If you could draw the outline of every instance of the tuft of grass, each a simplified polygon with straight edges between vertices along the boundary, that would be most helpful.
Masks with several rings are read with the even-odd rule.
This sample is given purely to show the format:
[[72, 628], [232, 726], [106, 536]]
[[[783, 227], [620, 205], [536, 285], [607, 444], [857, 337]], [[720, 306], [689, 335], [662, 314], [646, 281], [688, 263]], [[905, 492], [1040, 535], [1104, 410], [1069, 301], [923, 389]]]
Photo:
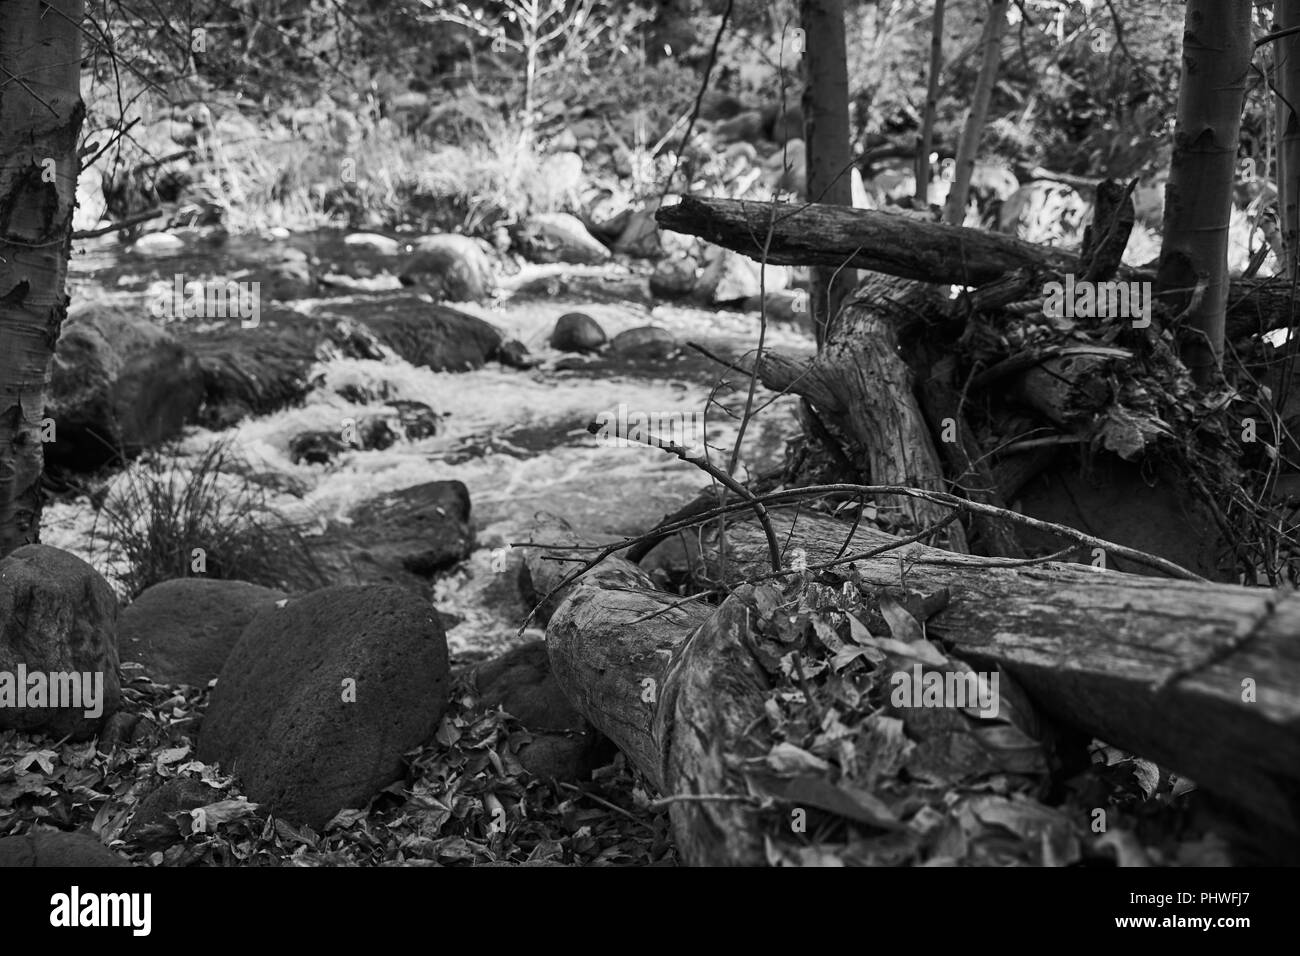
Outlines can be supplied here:
[[[307, 546], [299, 526], [278, 513], [267, 498], [266, 489], [251, 476], [247, 465], [232, 452], [229, 441], [217, 441], [196, 459], [182, 459], [173, 452], [153, 455], [136, 463], [109, 487], [96, 519], [91, 543], [102, 541], [130, 599], [161, 581], [191, 576], [244, 581], [294, 592], [314, 589], [326, 583]], [[202, 549], [202, 573], [195, 572], [196, 549]]]

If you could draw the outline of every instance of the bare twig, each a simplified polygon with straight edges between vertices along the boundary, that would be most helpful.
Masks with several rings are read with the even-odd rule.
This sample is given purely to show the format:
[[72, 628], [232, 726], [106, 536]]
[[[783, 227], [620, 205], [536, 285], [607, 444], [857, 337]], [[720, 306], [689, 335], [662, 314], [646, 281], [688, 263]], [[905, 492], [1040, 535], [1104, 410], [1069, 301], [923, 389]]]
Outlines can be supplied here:
[[154, 210], [134, 216], [98, 229], [74, 231], [70, 237], [74, 240], [84, 240], [127, 229], [135, 225], [157, 218], [163, 214], [163, 210]]
[[642, 826], [653, 831], [653, 826], [643, 820], [639, 819], [629, 811], [589, 791], [567, 782], [562, 782], [558, 785], [563, 789], [579, 794], [606, 808], [623, 816], [637, 825]]
[[941, 520], [913, 535], [898, 539], [880, 547], [842, 557], [844, 547], [833, 560], [814, 565], [810, 565], [797, 571], [790, 569], [754, 578], [747, 579], [747, 583], [756, 583], [796, 573], [813, 572], [825, 570], [841, 565], [867, 560], [909, 544], [916, 543], [932, 536], [955, 521], [960, 515], [961, 511], [954, 511]]
[[[766, 535], [769, 548], [769, 555], [774, 571], [781, 568], [781, 551], [769, 518], [761, 502], [742, 484], [726, 472], [713, 465], [703, 456], [692, 456], [689, 450], [666, 439], [645, 437], [639, 441], [651, 447], [657, 447], [674, 455], [683, 461], [696, 466], [733, 492], [751, 503], [751, 507]], [[605, 426], [593, 421], [586, 429], [594, 435], [599, 434]], [[634, 440], [625, 434], [617, 436], [627, 440]]]
[[660, 197], [661, 204], [671, 189], [673, 180], [676, 176], [683, 155], [687, 149], [702, 107], [702, 102], [709, 85], [713, 69], [716, 63], [720, 44], [729, 23], [735, 0], [728, 0], [715, 35], [706, 61], [705, 68], [682, 142], [682, 147], [678, 150], [674, 159], [674, 167], [665, 181], [664, 193]]
[[684, 598], [671, 604], [631, 621], [628, 626], [644, 623], [675, 610], [690, 603], [719, 594], [717, 590], [707, 590]]
[[[929, 536], [958, 516], [962, 510], [999, 518], [1074, 541], [1076, 546], [1098, 548], [1139, 565], [1159, 570], [1173, 578], [1204, 582], [1204, 578], [1164, 558], [1082, 532], [1067, 526], [1030, 517], [1007, 509], [968, 500], [949, 493], [895, 485], [862, 485], [845, 483], [804, 487], [756, 495], [656, 528], [646, 534], [607, 545], [582, 567], [556, 584], [528, 615], [518, 631], [523, 633], [540, 607], [557, 593], [608, 557], [654, 535], [664, 536], [727, 515], [743, 511], [753, 511], [756, 504], [763, 506], [797, 502], [835, 495], [899, 495], [918, 498], [955, 509], [953, 516], [908, 538], [893, 542], [872, 551], [857, 554], [808, 569], [813, 570], [868, 558]], [[969, 567], [969, 563], [944, 560], [940, 554], [929, 562]], [[776, 578], [792, 572], [778, 568], [755, 581]], [[765, 530], [770, 548], [776, 539], [769, 524]], [[1038, 563], [1046, 559], [1034, 559], [1029, 563]]]
[[651, 802], [649, 806], [649, 810], [656, 811], [665, 809], [673, 803], [680, 802], [737, 802], [758, 805], [759, 801], [757, 798], [745, 795], [721, 794], [693, 794], [685, 793], [667, 796]]

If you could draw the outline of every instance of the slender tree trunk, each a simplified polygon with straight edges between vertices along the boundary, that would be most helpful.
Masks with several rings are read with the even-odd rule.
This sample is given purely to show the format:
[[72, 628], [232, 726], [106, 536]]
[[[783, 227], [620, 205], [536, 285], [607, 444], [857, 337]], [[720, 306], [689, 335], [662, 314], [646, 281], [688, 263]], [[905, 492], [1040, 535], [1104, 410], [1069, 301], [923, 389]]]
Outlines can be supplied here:
[[1184, 36], [1183, 61], [1173, 153], [1166, 195], [1163, 240], [1156, 290], [1178, 312], [1186, 311], [1183, 359], [1199, 383], [1209, 382], [1222, 362], [1228, 290], [1227, 255], [1233, 184], [1246, 82], [1252, 54], [1251, 3], [1216, 0], [1188, 0]]
[[85, 108], [80, 97], [80, 32], [85, 0], [3, 0], [0, 27], [0, 206], [0, 556], [38, 539], [41, 507], [40, 480], [43, 467], [42, 426], [53, 351], [67, 308], [65, 282], [79, 164], [77, 145]]
[[521, 132], [525, 148], [531, 147], [533, 139], [534, 119], [534, 101], [538, 54], [536, 41], [526, 41], [526, 64], [522, 128]]
[[[807, 178], [807, 197], [810, 201], [852, 207], [848, 80], [843, 0], [801, 0], [801, 19], [806, 35], [807, 49], [803, 58], [806, 82], [803, 97]], [[846, 268], [818, 267], [813, 270], [811, 311], [818, 347], [824, 343], [848, 293], [856, 283], [856, 269]]]
[[[1278, 206], [1281, 219], [1285, 275], [1294, 277], [1297, 258], [1297, 245], [1300, 240], [1300, 33], [1276, 40], [1272, 51], [1275, 70], [1274, 84], [1277, 92], [1278, 166]], [[1300, 27], [1300, 0], [1275, 0], [1273, 29], [1277, 31]]]
[[916, 160], [916, 201], [923, 206], [928, 203], [930, 171], [930, 156], [933, 146], [933, 132], [938, 99], [939, 79], [942, 66], [942, 47], [945, 0], [935, 0], [933, 18], [928, 76], [927, 96]]
[[963, 223], [974, 163], [985, 124], [1000, 61], [1000, 44], [1005, 29], [1008, 0], [990, 0], [988, 15], [981, 39], [982, 63], [956, 157], [953, 182], [948, 197], [945, 212], [945, 221], [956, 226]]

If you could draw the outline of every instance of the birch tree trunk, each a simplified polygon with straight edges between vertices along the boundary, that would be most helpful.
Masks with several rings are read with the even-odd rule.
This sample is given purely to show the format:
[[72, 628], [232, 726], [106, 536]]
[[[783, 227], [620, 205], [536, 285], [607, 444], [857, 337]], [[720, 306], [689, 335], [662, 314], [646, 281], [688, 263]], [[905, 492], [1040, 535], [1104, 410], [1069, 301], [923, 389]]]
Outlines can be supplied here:
[[77, 147], [84, 111], [79, 88], [81, 53], [80, 35], [85, 0], [5, 0], [0, 32], [0, 184], [0, 557], [38, 539], [41, 508], [40, 480], [43, 467], [42, 428], [53, 352], [67, 308], [65, 285], [76, 185], [80, 169]]

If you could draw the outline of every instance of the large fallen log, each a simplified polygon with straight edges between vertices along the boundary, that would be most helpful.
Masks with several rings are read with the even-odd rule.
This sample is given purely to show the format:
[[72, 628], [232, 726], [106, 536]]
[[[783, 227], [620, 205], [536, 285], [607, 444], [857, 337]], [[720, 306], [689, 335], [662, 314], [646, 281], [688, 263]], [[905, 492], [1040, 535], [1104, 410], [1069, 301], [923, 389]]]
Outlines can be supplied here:
[[[911, 544], [854, 563], [871, 585], [929, 591], [948, 588], [948, 607], [927, 621], [927, 632], [974, 665], [1003, 667], [1061, 723], [1177, 770], [1240, 814], [1274, 859], [1300, 859], [1300, 597], [1228, 585], [1150, 578], [1059, 563], [1016, 565]], [[598, 576], [578, 584], [554, 615], [546, 632], [553, 667], [564, 691], [589, 720], [615, 741], [661, 792], [670, 795], [675, 838], [688, 863], [758, 863], [762, 840], [744, 803], [713, 799], [729, 760], [749, 756], [758, 745], [747, 737], [764, 693], [747, 646], [747, 626], [734, 610], [711, 610], [647, 588], [603, 584]], [[716, 547], [708, 551], [709, 574], [731, 581], [768, 574], [766, 537], [749, 522], [740, 520], [727, 525], [724, 565]], [[822, 516], [772, 515], [782, 540], [805, 550], [810, 566], [838, 555], [851, 526]], [[847, 549], [850, 554], [898, 543], [889, 535], [860, 526]]]
[[[1069, 251], [1035, 245], [1009, 236], [910, 218], [906, 215], [817, 204], [782, 204], [688, 196], [678, 204], [660, 207], [655, 218], [661, 227], [701, 238], [758, 260], [767, 252], [768, 263], [786, 265], [828, 265], [858, 268], [931, 283], [983, 286], [1020, 271], [1031, 277], [1080, 272], [1078, 257]], [[1296, 323], [1297, 317], [1290, 283], [1283, 279], [1235, 278], [1229, 285], [1227, 335], [1230, 340]], [[1145, 278], [1134, 270], [1121, 267], [1118, 278], [1130, 280]], [[1029, 284], [1041, 290], [1041, 280]]]
[[1069, 253], [1037, 246], [1012, 237], [921, 220], [902, 215], [814, 203], [796, 205], [685, 196], [680, 203], [659, 208], [655, 219], [662, 228], [696, 236], [758, 260], [766, 247], [770, 264], [859, 268], [914, 280], [980, 286], [1019, 268], [1067, 273], [1076, 266], [1076, 258]]

